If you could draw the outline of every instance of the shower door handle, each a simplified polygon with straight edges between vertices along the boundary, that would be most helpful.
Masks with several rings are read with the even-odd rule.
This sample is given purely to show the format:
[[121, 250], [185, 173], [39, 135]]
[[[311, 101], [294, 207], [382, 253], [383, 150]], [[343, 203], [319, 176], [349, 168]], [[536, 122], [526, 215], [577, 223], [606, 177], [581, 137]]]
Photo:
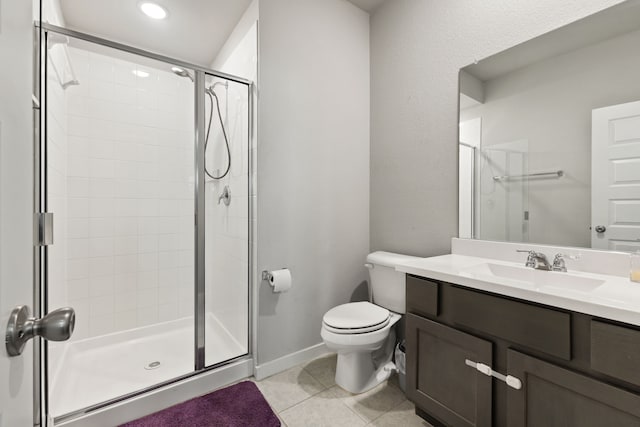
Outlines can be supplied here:
[[75, 324], [75, 313], [73, 308], [67, 307], [58, 309], [51, 312], [40, 319], [30, 317], [30, 310], [28, 306], [24, 305], [15, 307], [10, 315], [5, 336], [5, 345], [8, 355], [12, 357], [20, 355], [29, 339], [39, 336], [47, 340], [54, 341], [65, 341], [69, 339], [73, 332]]

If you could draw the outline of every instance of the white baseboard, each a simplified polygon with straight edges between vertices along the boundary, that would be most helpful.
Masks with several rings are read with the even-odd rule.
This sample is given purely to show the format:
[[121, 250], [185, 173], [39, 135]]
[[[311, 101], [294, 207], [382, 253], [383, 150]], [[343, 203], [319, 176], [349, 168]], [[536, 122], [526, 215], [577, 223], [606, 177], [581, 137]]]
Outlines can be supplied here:
[[263, 379], [286, 370], [293, 367], [321, 356], [330, 352], [324, 343], [318, 344], [281, 357], [272, 361], [255, 366], [254, 371], [255, 378], [259, 381]]
[[56, 426], [73, 427], [109, 427], [122, 424], [205, 394], [237, 381], [250, 377], [252, 373], [253, 359], [248, 358], [217, 369], [200, 374], [170, 385], [95, 411], [83, 416], [56, 424]]

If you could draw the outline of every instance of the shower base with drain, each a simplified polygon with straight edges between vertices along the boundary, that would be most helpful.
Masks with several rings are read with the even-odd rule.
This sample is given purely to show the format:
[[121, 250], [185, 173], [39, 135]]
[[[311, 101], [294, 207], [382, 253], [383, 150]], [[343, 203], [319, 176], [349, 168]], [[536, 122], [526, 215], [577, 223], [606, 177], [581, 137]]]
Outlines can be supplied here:
[[[54, 417], [70, 413], [132, 393], [192, 372], [194, 365], [194, 333], [193, 318], [185, 318], [173, 321], [64, 344], [53, 349], [49, 354], [49, 373], [50, 379], [49, 406]], [[206, 319], [206, 330], [207, 362], [211, 364], [218, 363], [246, 354], [247, 348], [239, 343], [235, 339], [216, 317], [209, 313]]]

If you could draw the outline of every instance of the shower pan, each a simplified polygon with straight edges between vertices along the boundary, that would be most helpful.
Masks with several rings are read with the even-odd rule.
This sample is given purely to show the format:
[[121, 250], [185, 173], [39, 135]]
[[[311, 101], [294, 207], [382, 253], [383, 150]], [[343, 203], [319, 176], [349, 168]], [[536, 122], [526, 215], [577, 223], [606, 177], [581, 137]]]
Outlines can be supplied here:
[[[56, 424], [68, 424], [97, 412], [176, 386], [207, 376], [208, 385], [216, 383], [211, 376], [232, 366], [245, 375], [252, 370], [250, 341], [251, 267], [249, 214], [251, 207], [251, 81], [59, 27], [42, 24], [43, 43], [40, 47], [41, 77], [40, 140], [37, 147], [36, 210], [53, 214], [53, 240], [37, 247], [40, 312], [44, 314], [58, 307], [72, 307], [76, 314], [76, 327], [70, 341], [44, 343], [40, 351], [40, 412]], [[222, 382], [233, 380], [227, 372]]]

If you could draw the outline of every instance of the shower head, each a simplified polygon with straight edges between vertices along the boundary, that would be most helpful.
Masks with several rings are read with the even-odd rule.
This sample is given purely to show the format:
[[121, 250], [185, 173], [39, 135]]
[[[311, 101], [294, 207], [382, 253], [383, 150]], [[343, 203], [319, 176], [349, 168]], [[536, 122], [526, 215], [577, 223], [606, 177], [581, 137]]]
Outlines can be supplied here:
[[221, 85], [225, 87], [225, 89], [228, 89], [229, 84], [230, 83], [226, 80], [222, 81], [218, 81], [212, 84], [208, 89], [210, 90], [214, 90], [216, 86]]
[[175, 73], [177, 75], [183, 77], [187, 77], [193, 82], [194, 80], [190, 73], [186, 70], [180, 67], [174, 66], [172, 68], [171, 66], [171, 71]]
[[208, 87], [205, 88], [206, 92], [210, 93], [215, 96], [217, 96], [217, 94], [215, 92], [215, 90], [216, 86], [220, 85], [224, 86], [225, 89], [228, 89], [229, 86], [228, 81], [224, 80], [226, 81], [218, 81], [214, 83]]

